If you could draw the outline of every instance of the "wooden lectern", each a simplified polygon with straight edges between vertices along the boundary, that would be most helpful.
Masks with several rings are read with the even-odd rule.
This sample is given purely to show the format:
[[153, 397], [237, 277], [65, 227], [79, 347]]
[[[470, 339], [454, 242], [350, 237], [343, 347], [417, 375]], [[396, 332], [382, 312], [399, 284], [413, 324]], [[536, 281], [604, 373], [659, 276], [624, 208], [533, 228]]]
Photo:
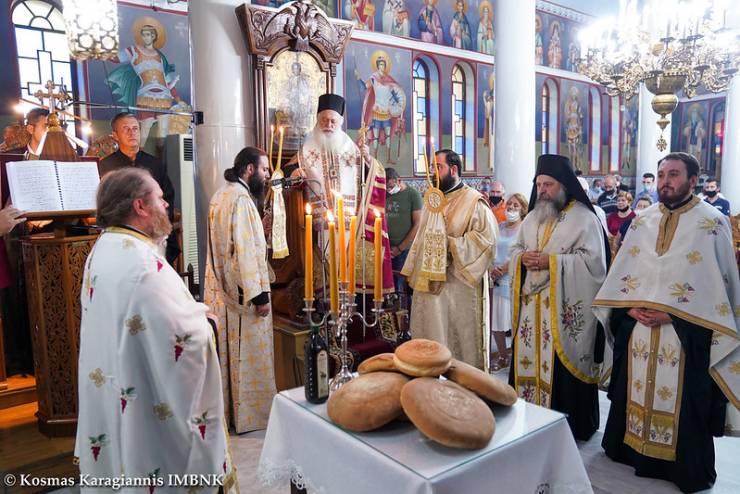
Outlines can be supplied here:
[[[81, 313], [80, 296], [85, 261], [99, 234], [90, 228], [86, 234], [85, 229], [72, 227], [74, 220], [95, 215], [93, 211], [59, 211], [61, 212], [30, 213], [25, 216], [30, 220], [52, 220], [53, 232], [28, 235], [20, 239], [24, 266], [35, 375], [38, 399], [38, 427], [43, 434], [50, 437], [73, 436], [76, 432], [78, 398], [77, 393], [77, 370]], [[7, 198], [5, 162], [20, 161], [18, 155], [0, 155], [0, 168], [3, 186], [2, 199]], [[96, 158], [89, 157], [77, 160], [98, 162]]]

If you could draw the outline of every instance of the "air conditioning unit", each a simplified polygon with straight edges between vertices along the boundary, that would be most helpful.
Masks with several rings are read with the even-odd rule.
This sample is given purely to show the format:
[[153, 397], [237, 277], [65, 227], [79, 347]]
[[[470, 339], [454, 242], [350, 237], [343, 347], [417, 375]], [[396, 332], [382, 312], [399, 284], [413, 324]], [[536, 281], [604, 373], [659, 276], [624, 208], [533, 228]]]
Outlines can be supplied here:
[[174, 134], [166, 136], [166, 156], [168, 174], [175, 190], [175, 208], [181, 211], [183, 268], [187, 270], [188, 266], [192, 264], [194, 275], [194, 283], [199, 284], [198, 242], [196, 224], [195, 189], [195, 178], [193, 146], [193, 140], [192, 135], [182, 134]]

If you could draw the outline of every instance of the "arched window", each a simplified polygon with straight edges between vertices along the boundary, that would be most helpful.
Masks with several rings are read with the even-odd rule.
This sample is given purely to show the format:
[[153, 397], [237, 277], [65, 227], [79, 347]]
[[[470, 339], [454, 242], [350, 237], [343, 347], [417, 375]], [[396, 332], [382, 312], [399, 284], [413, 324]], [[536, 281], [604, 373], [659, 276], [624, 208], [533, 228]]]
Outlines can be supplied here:
[[464, 158], [466, 148], [465, 144], [466, 98], [465, 77], [462, 70], [459, 65], [454, 65], [452, 73], [452, 109], [451, 113], [452, 117], [452, 149]]
[[430, 57], [423, 55], [415, 59], [412, 65], [413, 96], [412, 101], [414, 152], [415, 159], [414, 170], [416, 174], [425, 175], [424, 152], [425, 148], [431, 164], [434, 158], [428, 155], [431, 153], [430, 138], [435, 137], [435, 148], [439, 150], [440, 144], [438, 139], [439, 131], [439, 72], [436, 64]]
[[615, 96], [611, 98], [610, 107], [610, 119], [611, 139], [610, 148], [609, 171], [611, 173], [615, 173], [619, 172], [621, 125], [620, 96]]
[[[50, 80], [57, 84], [62, 84], [76, 96], [72, 64], [69, 54], [62, 12], [50, 3], [39, 0], [22, 0], [13, 5], [12, 16], [16, 41], [20, 79], [21, 97], [33, 101], [37, 101], [33, 94], [39, 90], [46, 91], [45, 84]], [[68, 131], [73, 131], [73, 122], [69, 121]], [[27, 111], [33, 106], [27, 106]]]
[[541, 99], [541, 111], [540, 136], [542, 144], [542, 154], [553, 154], [558, 152], [558, 112], [559, 108], [558, 91], [558, 87], [554, 80], [548, 78], [543, 84], [540, 95]]
[[711, 145], [709, 152], [709, 158], [706, 173], [711, 176], [719, 176], [721, 173], [721, 167], [724, 136], [725, 114], [725, 103], [722, 102], [715, 105], [712, 110]]
[[591, 117], [589, 140], [589, 151], [590, 171], [593, 173], [599, 173], [601, 166], [601, 96], [598, 89], [592, 86], [589, 90], [589, 105], [591, 109], [590, 117]]
[[426, 164], [424, 158], [424, 153], [431, 153], [427, 147], [430, 132], [429, 113], [430, 100], [429, 93], [429, 77], [428, 70], [425, 63], [420, 60], [415, 60], [413, 66], [413, 95], [412, 102], [414, 153], [415, 158], [414, 169], [415, 173], [426, 174]]
[[474, 109], [473, 95], [475, 91], [473, 83], [475, 76], [472, 69], [468, 64], [461, 62], [452, 67], [452, 93], [451, 104], [452, 126], [452, 149], [461, 156], [463, 164], [463, 172], [475, 172], [476, 168], [475, 158]]
[[541, 92], [541, 116], [540, 139], [542, 146], [542, 154], [548, 154], [552, 151], [549, 148], [549, 133], [551, 130], [549, 126], [550, 93], [549, 89], [547, 84], [543, 84]]

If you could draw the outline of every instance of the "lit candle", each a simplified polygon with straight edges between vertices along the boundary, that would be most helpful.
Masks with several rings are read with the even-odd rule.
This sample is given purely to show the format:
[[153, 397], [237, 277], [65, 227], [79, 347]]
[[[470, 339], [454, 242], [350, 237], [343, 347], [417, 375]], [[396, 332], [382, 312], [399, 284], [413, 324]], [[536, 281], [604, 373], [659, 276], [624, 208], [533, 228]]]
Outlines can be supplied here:
[[435, 169], [437, 188], [441, 187], [440, 186], [439, 168], [437, 164], [436, 157], [436, 152], [434, 143], [434, 139], [432, 136], [431, 140], [431, 144], [432, 158], [434, 163]]
[[312, 244], [312, 212], [310, 204], [306, 203], [305, 228], [305, 247], [304, 278], [304, 298], [311, 300], [314, 298], [313, 283], [313, 267]]
[[347, 263], [346, 248], [347, 248], [346, 239], [344, 201], [342, 194], [337, 194], [338, 237], [339, 253], [339, 280], [343, 282], [348, 282], [347, 273], [347, 268], [346, 261]]
[[374, 254], [375, 258], [374, 271], [374, 301], [382, 301], [382, 288], [383, 284], [382, 279], [382, 229], [382, 224], [381, 213], [375, 208], [374, 237]]
[[426, 148], [426, 145], [424, 145], [423, 150], [425, 167], [427, 182], [428, 180], [429, 185], [431, 185], [431, 181], [429, 173], [429, 166]]
[[338, 298], [337, 270], [336, 249], [336, 232], [334, 218], [330, 211], [328, 211], [327, 215], [329, 234], [329, 260], [330, 282], [330, 308], [332, 313], [337, 314], [339, 309]]
[[279, 140], [279, 146], [277, 159], [277, 163], [275, 169], [280, 171], [281, 167], [282, 153], [283, 146], [284, 128], [285, 127], [281, 126], [280, 125], [279, 130], [280, 135]]
[[271, 125], [270, 128], [269, 144], [268, 149], [268, 159], [269, 165], [271, 170], [274, 170], [273, 166], [272, 157], [272, 151], [274, 139], [274, 125]]
[[348, 267], [349, 271], [349, 295], [355, 295], [356, 287], [355, 259], [356, 255], [355, 250], [357, 230], [357, 219], [356, 215], [351, 215], [350, 219], [349, 242]]

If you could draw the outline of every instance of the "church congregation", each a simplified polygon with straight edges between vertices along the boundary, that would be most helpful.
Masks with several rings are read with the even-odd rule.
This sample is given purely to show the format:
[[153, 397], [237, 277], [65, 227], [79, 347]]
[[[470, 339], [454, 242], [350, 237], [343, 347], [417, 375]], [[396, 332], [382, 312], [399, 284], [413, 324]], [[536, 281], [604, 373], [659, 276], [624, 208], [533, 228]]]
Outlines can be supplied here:
[[0, 468], [6, 492], [157, 491], [272, 492], [733, 492], [740, 487], [740, 225], [740, 86], [740, 15], [722, 2], [675, 0], [589, 2], [577, 0], [385, 0], [253, 0], [102, 0], [93, 7], [79, 0], [12, 0], [0, 13], [0, 28], [13, 42], [0, 50], [11, 76], [0, 79], [0, 156], [0, 443]]

